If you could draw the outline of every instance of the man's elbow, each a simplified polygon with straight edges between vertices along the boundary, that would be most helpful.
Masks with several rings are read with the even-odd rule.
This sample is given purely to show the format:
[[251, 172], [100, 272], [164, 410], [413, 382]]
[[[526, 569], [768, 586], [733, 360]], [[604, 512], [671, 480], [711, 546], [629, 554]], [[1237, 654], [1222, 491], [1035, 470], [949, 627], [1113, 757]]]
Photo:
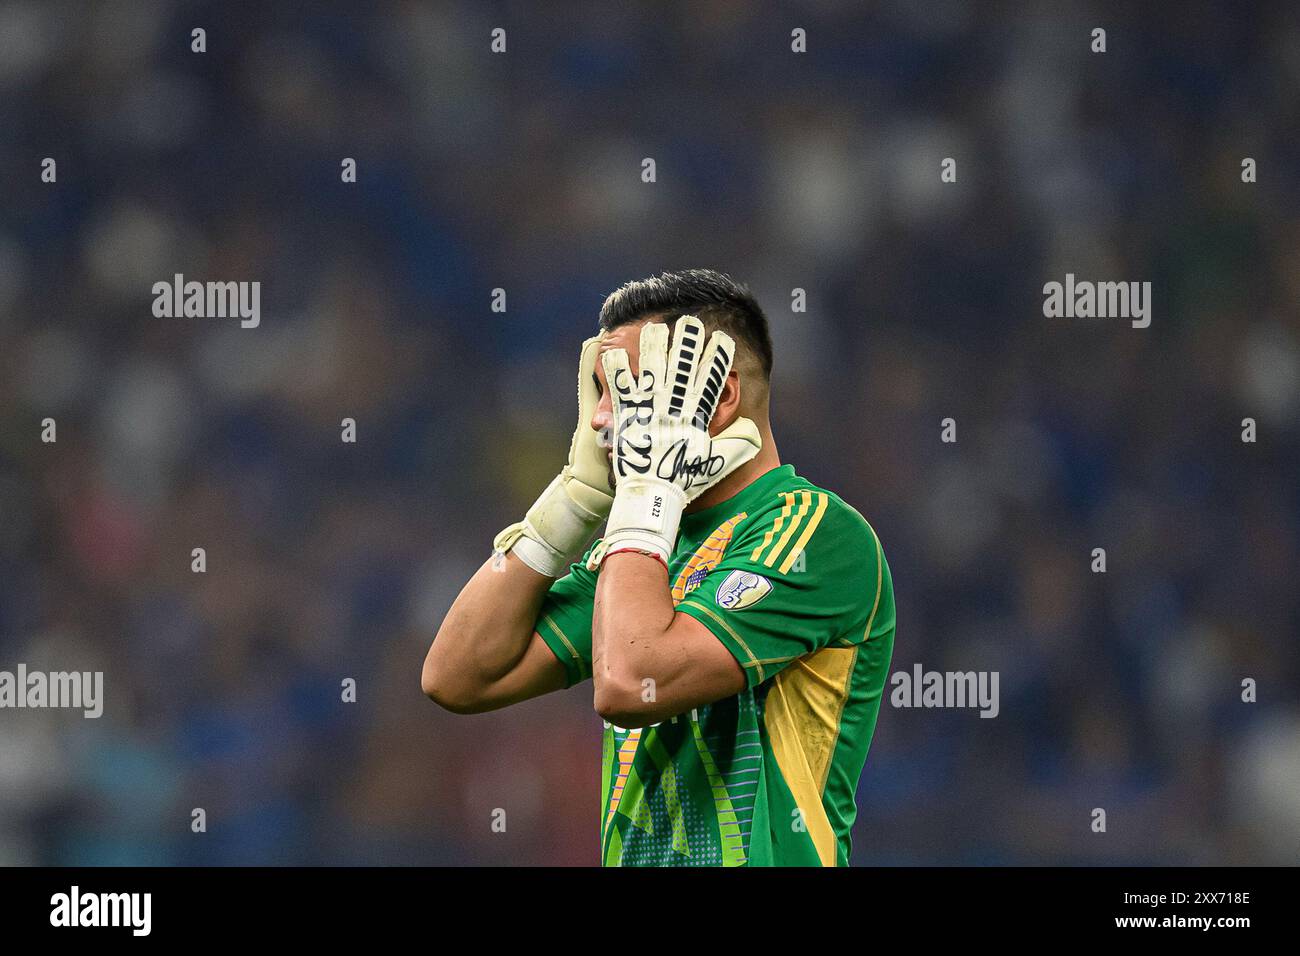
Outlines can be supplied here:
[[647, 726], [658, 719], [655, 713], [656, 706], [653, 698], [646, 700], [647, 689], [637, 683], [625, 682], [612, 678], [605, 678], [595, 683], [593, 707], [603, 719], [620, 728], [633, 729]]
[[483, 708], [480, 703], [462, 687], [457, 687], [454, 681], [448, 680], [448, 676], [427, 659], [422, 670], [421, 685], [423, 693], [431, 700], [447, 711], [458, 714], [471, 714], [481, 712]]

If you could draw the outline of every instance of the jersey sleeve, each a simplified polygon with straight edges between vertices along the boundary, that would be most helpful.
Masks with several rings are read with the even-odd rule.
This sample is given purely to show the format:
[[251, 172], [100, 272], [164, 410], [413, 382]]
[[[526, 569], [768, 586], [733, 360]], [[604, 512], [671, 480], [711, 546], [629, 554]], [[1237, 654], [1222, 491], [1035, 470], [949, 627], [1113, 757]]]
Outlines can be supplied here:
[[591, 677], [592, 635], [592, 623], [596, 582], [596, 574], [587, 570], [585, 553], [580, 561], [572, 565], [568, 574], [553, 583], [544, 600], [534, 628], [565, 668], [566, 676], [566, 688]]
[[772, 677], [794, 660], [829, 646], [849, 647], [892, 630], [894, 623], [892, 584], [878, 537], [862, 515], [839, 499], [815, 488], [778, 493], [776, 505], [747, 517], [716, 567], [677, 606], [678, 611], [692, 616], [711, 631], [741, 664], [750, 688]]

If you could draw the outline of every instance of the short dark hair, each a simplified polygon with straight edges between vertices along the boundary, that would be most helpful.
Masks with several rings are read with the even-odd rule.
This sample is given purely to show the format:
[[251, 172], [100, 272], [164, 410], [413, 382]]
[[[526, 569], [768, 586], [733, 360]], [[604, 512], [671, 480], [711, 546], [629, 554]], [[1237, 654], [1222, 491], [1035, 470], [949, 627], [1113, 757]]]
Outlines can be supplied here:
[[695, 315], [710, 329], [720, 329], [733, 337], [741, 348], [747, 348], [757, 359], [765, 380], [770, 380], [773, 362], [773, 350], [767, 318], [748, 287], [717, 271], [704, 268], [662, 273], [658, 276], [628, 282], [607, 297], [601, 309], [599, 326], [606, 331], [655, 315], [667, 313], [670, 320], [682, 315]]

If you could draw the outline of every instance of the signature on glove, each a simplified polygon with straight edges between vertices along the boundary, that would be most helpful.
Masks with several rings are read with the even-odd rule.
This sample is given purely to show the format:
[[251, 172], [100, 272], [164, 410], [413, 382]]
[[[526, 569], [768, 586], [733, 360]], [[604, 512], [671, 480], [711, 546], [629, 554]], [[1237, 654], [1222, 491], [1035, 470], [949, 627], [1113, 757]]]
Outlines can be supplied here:
[[725, 464], [724, 456], [711, 454], [706, 456], [701, 455], [689, 460], [685, 457], [687, 442], [683, 439], [673, 443], [660, 461], [660, 465], [656, 473], [657, 477], [676, 483], [679, 476], [689, 477], [690, 481], [683, 487], [689, 487], [698, 479], [708, 478], [716, 475]]

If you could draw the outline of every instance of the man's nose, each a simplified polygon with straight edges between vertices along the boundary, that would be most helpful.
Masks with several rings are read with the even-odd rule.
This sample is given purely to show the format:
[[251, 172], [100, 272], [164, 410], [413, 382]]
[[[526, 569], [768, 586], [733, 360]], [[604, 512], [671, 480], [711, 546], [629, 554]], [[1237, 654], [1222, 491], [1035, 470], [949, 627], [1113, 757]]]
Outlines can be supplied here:
[[600, 433], [602, 438], [607, 441], [612, 431], [613, 420], [612, 409], [609, 399], [605, 395], [597, 407], [591, 419], [591, 428]]

